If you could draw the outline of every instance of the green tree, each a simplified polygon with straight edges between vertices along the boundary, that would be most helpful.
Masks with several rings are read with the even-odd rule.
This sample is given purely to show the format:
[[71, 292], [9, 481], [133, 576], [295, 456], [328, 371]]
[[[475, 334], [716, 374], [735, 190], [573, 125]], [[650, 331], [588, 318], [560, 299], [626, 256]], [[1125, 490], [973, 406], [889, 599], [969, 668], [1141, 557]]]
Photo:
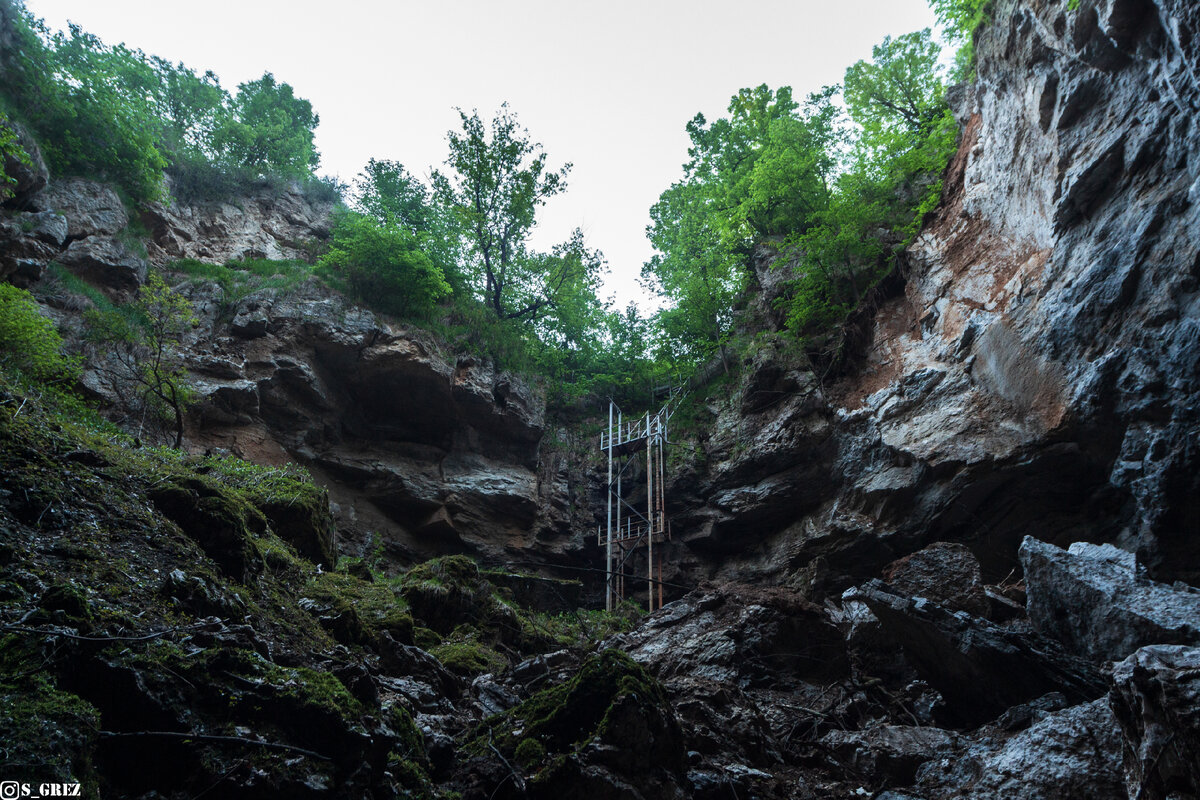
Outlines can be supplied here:
[[829, 203], [832, 176], [837, 167], [844, 135], [841, 116], [831, 101], [833, 88], [809, 97], [803, 107], [793, 100], [789, 86], [773, 90], [765, 85], [741, 90], [730, 100], [728, 117], [709, 122], [699, 114], [686, 126], [692, 144], [682, 180], [665, 191], [652, 209], [648, 237], [658, 253], [644, 266], [643, 277], [669, 303], [658, 320], [669, 345], [669, 357], [698, 362], [719, 351], [728, 368], [726, 347], [732, 324], [734, 303], [743, 290], [747, 276], [745, 265], [756, 241], [768, 236], [779, 237], [804, 231]]
[[603, 323], [604, 306], [597, 298], [601, 276], [607, 269], [603, 253], [585, 246], [583, 232], [577, 228], [567, 241], [555, 246], [549, 254], [531, 256], [538, 263], [535, 272], [542, 280], [526, 288], [527, 294], [517, 298], [517, 302], [531, 306], [548, 299], [535, 321], [534, 326], [540, 340], [558, 354], [573, 354], [578, 369], [591, 359], [597, 345], [596, 336]]
[[[881, 220], [882, 226], [904, 231], [906, 240], [914, 234], [924, 214], [935, 206], [941, 193], [940, 177], [956, 145], [958, 128], [945, 99], [945, 85], [939, 63], [940, 50], [928, 29], [893, 38], [887, 37], [873, 51], [872, 62], [860, 61], [846, 70], [845, 93], [851, 119], [861, 128], [853, 169], [882, 183], [884, 193], [890, 192], [895, 198], [888, 206], [892, 218]], [[865, 178], [854, 185], [865, 186]]]
[[466, 290], [466, 280], [460, 265], [464, 257], [462, 237], [455, 214], [422, 182], [397, 161], [371, 159], [355, 183], [354, 201], [357, 208], [381, 225], [395, 224], [412, 232], [417, 238], [421, 248], [438, 268], [456, 293]]
[[[931, 5], [948, 41], [960, 46], [955, 56], [954, 80], [971, 80], [974, 72], [974, 58], [973, 37], [975, 30], [985, 23], [989, 16], [990, 0], [930, 0]], [[1077, 0], [1070, 0], [1075, 4]]]
[[360, 213], [345, 211], [338, 215], [332, 230], [329, 250], [318, 262], [320, 270], [328, 277], [344, 286], [353, 297], [384, 312], [407, 316], [427, 314], [438, 300], [449, 295], [452, 291], [441, 270], [421, 248], [420, 238], [412, 231], [391, 220], [383, 223]]
[[95, 177], [116, 182], [138, 200], [154, 199], [161, 195], [162, 171], [166, 161], [156, 145], [159, 123], [146, 101], [154, 76], [141, 53], [121, 46], [109, 47], [74, 24], [67, 33], [50, 34], [44, 26], [24, 12], [16, 16], [11, 34], [17, 43], [5, 72], [4, 99], [10, 114], [29, 124], [53, 173]]
[[880, 226], [887, 220], [887, 199], [880, 196], [880, 187], [857, 171], [841, 176], [829, 206], [816, 216], [812, 227], [790, 238], [787, 243], [801, 255], [799, 272], [786, 303], [788, 324], [791, 329], [804, 334], [824, 332], [836, 327], [858, 304], [867, 288], [878, 276], [885, 248], [879, 237]]
[[927, 134], [945, 112], [945, 88], [938, 65], [940, 47], [933, 41], [930, 28], [896, 37], [885, 37], [882, 43], [874, 47], [872, 61], [859, 61], [846, 70], [844, 95], [851, 118], [861, 127], [864, 139], [870, 145], [895, 148], [892, 142], [896, 139], [911, 141]]
[[62, 354], [62, 341], [53, 322], [40, 313], [37, 302], [29, 292], [0, 281], [0, 367], [18, 370], [34, 380], [49, 382], [72, 380], [79, 372], [79, 360]]
[[473, 256], [467, 268], [486, 305], [501, 319], [534, 320], [544, 315], [556, 301], [555, 291], [568, 285], [573, 267], [568, 260], [543, 257], [529, 252], [526, 241], [536, 222], [537, 208], [565, 189], [570, 163], [556, 171], [548, 170], [542, 146], [533, 142], [505, 103], [488, 127], [476, 112], [469, 116], [460, 110], [463, 131], [448, 132], [450, 154], [446, 163], [454, 172], [448, 177], [435, 172], [434, 185], [439, 198], [455, 213]]
[[721, 236], [721, 220], [715, 216], [706, 187], [696, 182], [680, 182], [668, 189], [650, 211], [652, 223], [647, 229], [647, 235], [657, 252], [642, 269], [643, 282], [652, 288], [669, 304], [660, 312], [659, 321], [671, 350], [663, 355], [672, 360], [701, 361], [719, 350], [724, 360], [735, 300], [744, 287], [746, 276], [741, 257], [728, 246]]
[[210, 159], [214, 158], [213, 141], [216, 132], [229, 122], [229, 93], [222, 88], [216, 75], [210, 70], [201, 75], [181, 63], [174, 64], [158, 57], [152, 57], [148, 60], [157, 80], [150, 87], [156, 114], [162, 125], [161, 139], [164, 147], [174, 160], [188, 153]]
[[159, 274], [152, 272], [145, 285], [140, 288], [136, 299], [126, 307], [90, 311], [84, 316], [89, 326], [89, 340], [101, 349], [107, 366], [102, 368], [112, 389], [132, 405], [140, 407], [142, 411], [138, 431], [140, 437], [149, 416], [166, 422], [174, 432], [174, 448], [181, 448], [184, 429], [184, 411], [194, 401], [195, 393], [190, 384], [181, 351], [185, 335], [197, 323], [194, 311], [188, 299], [170, 288]]
[[391, 160], [379, 160], [371, 158], [355, 183], [354, 200], [361, 211], [371, 216], [381, 223], [394, 222], [414, 231], [428, 230], [432, 214], [430, 190], [414, 176], [399, 162]]
[[945, 102], [945, 88], [939, 66], [940, 51], [927, 29], [885, 40], [874, 48], [872, 61], [859, 61], [846, 71], [844, 91], [850, 118], [857, 125], [850, 160], [837, 182], [827, 207], [812, 216], [812, 227], [794, 233], [785, 241], [799, 257], [800, 270], [785, 303], [789, 327], [804, 336], [818, 336], [836, 328], [856, 306], [868, 288], [891, 268], [891, 251], [903, 246], [917, 231], [925, 214], [935, 206], [942, 194], [940, 177], [955, 146], [958, 128]]
[[230, 117], [213, 133], [213, 145], [222, 160], [236, 166], [257, 171], [262, 174], [275, 174], [297, 178], [308, 176], [319, 163], [319, 156], [314, 144], [314, 129], [319, 123], [319, 116], [314, 113], [310, 102], [296, 96], [292, 87], [286, 83], [278, 83], [269, 71], [261, 79], [240, 84], [236, 95], [230, 103]]

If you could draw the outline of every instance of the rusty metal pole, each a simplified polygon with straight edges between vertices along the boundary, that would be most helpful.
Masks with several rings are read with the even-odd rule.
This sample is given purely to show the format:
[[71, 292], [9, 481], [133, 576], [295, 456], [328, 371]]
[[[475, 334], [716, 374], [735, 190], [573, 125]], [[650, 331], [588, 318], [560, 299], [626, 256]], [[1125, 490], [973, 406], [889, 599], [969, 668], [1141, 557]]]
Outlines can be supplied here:
[[[657, 482], [658, 494], [657, 502], [658, 526], [665, 534], [665, 471], [664, 448], [665, 430], [660, 418], [660, 424], [657, 439], [658, 461], [658, 478]], [[663, 604], [662, 562], [665, 554], [660, 552], [658, 564], [658, 606], [661, 610]]]
[[647, 467], [647, 510], [648, 578], [648, 611], [654, 611], [654, 549], [653, 545], [654, 531], [654, 512], [655, 498], [654, 475], [653, 440], [651, 433], [652, 419], [647, 411], [646, 420], [646, 427], [647, 447], [646, 451]]
[[606, 489], [607, 503], [606, 590], [606, 610], [612, 611], [614, 606], [613, 599], [614, 588], [613, 583], [613, 559], [612, 498], [613, 446], [613, 404], [610, 399], [608, 431], [608, 481]]
[[[615, 520], [614, 529], [617, 540], [622, 539], [621, 526], [622, 478], [623, 468], [617, 467], [616, 490], [616, 496], [614, 500], [615, 510]], [[623, 420], [623, 415], [621, 410], [618, 406], [617, 411], [617, 431], [618, 441], [624, 438], [621, 432]]]

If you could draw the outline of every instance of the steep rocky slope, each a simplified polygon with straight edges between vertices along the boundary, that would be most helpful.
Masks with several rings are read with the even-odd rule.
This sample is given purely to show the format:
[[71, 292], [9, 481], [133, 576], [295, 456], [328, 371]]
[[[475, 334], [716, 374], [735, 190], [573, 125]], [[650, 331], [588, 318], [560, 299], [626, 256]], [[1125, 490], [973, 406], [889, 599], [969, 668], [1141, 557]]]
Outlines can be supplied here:
[[[80, 332], [79, 313], [90, 301], [58, 285], [46, 268], [54, 262], [118, 300], [130, 298], [154, 266], [191, 302], [200, 321], [183, 343], [186, 366], [198, 398], [187, 419], [186, 445], [191, 451], [224, 450], [263, 463], [303, 462], [333, 492], [343, 551], [354, 556], [384, 546], [402, 563], [447, 552], [470, 552], [493, 563], [515, 558], [562, 562], [578, 554], [583, 538], [567, 536], [571, 516], [562, 451], [567, 432], [546, 433], [545, 407], [539, 390], [513, 374], [495, 370], [488, 360], [454, 352], [428, 332], [386, 321], [311, 280], [297, 286], [241, 291], [171, 270], [178, 258], [220, 263], [249, 259], [292, 259], [310, 255], [328, 233], [331, 205], [312, 201], [295, 186], [278, 193], [269, 187], [231, 203], [152, 203], [132, 217], [115, 191], [93, 181], [69, 179], [43, 186], [34, 180], [11, 204], [22, 208], [5, 219], [0, 273], [38, 293], [64, 327]], [[124, 404], [104, 377], [104, 354], [96, 354], [83, 384], [119, 418]]]
[[[16, 754], [27, 771], [74, 777], [115, 797], [185, 797], [218, 786], [223, 794], [361, 797], [411, 796], [637, 798], [1186, 798], [1200, 796], [1196, 715], [1200, 628], [1197, 484], [1197, 215], [1200, 10], [1181, 0], [998, 0], [977, 39], [978, 81], [954, 93], [963, 133], [941, 206], [854, 324], [852, 356], [834, 371], [815, 370], [799, 348], [769, 327], [769, 303], [751, 301], [756, 347], [729, 377], [697, 390], [677, 419], [668, 498], [676, 535], [670, 554], [674, 602], [635, 627], [608, 615], [562, 615], [587, 588], [441, 558], [386, 581], [355, 559], [332, 573], [334, 527], [342, 553], [410, 561], [442, 551], [587, 568], [599, 474], [572, 454], [588, 437], [549, 424], [537, 389], [424, 333], [368, 314], [314, 283], [252, 293], [231, 305], [217, 287], [173, 276], [201, 313], [187, 356], [203, 400], [188, 422], [189, 447], [274, 463], [300, 459], [329, 492], [305, 483], [303, 509], [247, 488], [221, 459], [158, 460], [43, 423], [16, 393], [0, 397], [0, 453], [8, 480], [0, 497], [0, 604], [6, 737], [41, 732]], [[95, 184], [76, 184], [69, 203], [33, 180], [4, 225], [3, 275], [36, 287], [49, 260], [126, 297], [148, 265], [178, 256], [299, 255], [322, 216], [264, 198], [251, 211], [262, 224], [232, 219], [251, 205], [148, 211], [146, 258], [130, 250], [127, 215]], [[755, 264], [764, 296], [780, 278], [767, 247]], [[160, 770], [140, 776], [135, 755], [149, 742]], [[51, 311], [69, 328], [78, 308], [55, 300]]]
[[[824, 559], [836, 587], [932, 540], [966, 541], [981, 559], [988, 580], [1000, 580], [1016, 567], [1016, 547], [1026, 533], [1053, 542], [1115, 541], [1134, 551], [1159, 579], [1197, 581], [1200, 511], [1197, 507], [1198, 320], [1197, 155], [1196, 11], [1189, 3], [1115, 1], [1092, 3], [996, 3], [995, 20], [977, 38], [978, 80], [953, 92], [963, 140], [947, 176], [943, 203], [907, 254], [902, 291], [885, 292], [865, 328], [867, 342], [854, 369], [820, 386], [801, 360], [755, 356], [705, 444], [706, 459], [679, 480], [674, 494], [687, 548], [711, 575], [766, 575]], [[758, 273], [766, 286], [773, 280], [767, 253]]]

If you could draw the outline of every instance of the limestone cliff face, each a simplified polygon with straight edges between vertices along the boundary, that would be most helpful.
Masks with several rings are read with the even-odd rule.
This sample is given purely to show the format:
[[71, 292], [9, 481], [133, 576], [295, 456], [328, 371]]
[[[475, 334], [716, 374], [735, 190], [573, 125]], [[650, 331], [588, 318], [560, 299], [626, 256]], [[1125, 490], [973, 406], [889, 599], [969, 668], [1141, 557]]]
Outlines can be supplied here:
[[[907, 281], [879, 306], [867, 330], [862, 366], [820, 388], [795, 360], [758, 355], [746, 366], [732, 404], [721, 409], [699, 474], [681, 477], [686, 554], [711, 574], [754, 575], [803, 566], [820, 556], [833, 572], [867, 573], [888, 559], [938, 539], [968, 541], [996, 580], [1016, 566], [1016, 548], [1025, 533], [1056, 542], [1110, 539], [1138, 552], [1159, 578], [1197, 580], [1200, 359], [1200, 243], [1197, 49], [1200, 9], [1176, 0], [1084, 0], [1075, 11], [1065, 2], [1002, 2], [977, 40], [978, 81], [953, 97], [963, 130], [960, 148], [948, 172], [943, 203], [907, 254]], [[768, 290], [772, 277], [759, 263], [761, 281]]]
[[[993, 582], [1017, 567], [1017, 546], [1026, 534], [1054, 543], [1109, 540], [1138, 551], [1157, 578], [1196, 581], [1200, 518], [1197, 496], [1200, 243], [1197, 239], [1197, 47], [1200, 12], [1182, 0], [1084, 0], [1073, 11], [1067, 2], [1001, 1], [977, 40], [978, 81], [953, 95], [963, 132], [942, 203], [858, 328], [856, 363], [839, 374], [817, 376], [784, 337], [769, 335], [737, 371], [731, 389], [675, 454], [668, 503], [675, 522], [674, 580], [689, 586], [702, 577], [789, 580], [832, 592], [933, 541], [956, 540], [969, 544]], [[189, 345], [190, 367], [204, 400], [189, 419], [192, 446], [227, 448], [261, 460], [301, 459], [332, 487], [353, 548], [377, 532], [406, 558], [464, 549], [494, 560], [522, 558], [595, 566], [586, 547], [600, 493], [599, 477], [568, 469], [571, 433], [548, 432], [537, 390], [481, 361], [451, 352], [429, 335], [379, 319], [313, 284], [289, 293], [261, 292], [230, 306], [215, 287], [188, 288], [206, 323]], [[150, 233], [144, 257], [129, 245], [129, 216], [112, 190], [84, 181], [57, 181], [17, 198], [23, 209], [4, 219], [0, 274], [32, 286], [52, 259], [119, 296], [137, 289], [149, 264], [166, 265], [177, 258], [295, 257], [328, 232], [328, 207], [314, 206], [296, 191], [201, 206], [152, 205], [139, 220]], [[779, 279], [767, 247], [756, 261], [762, 294], [749, 305], [765, 318]]]
[[[200, 322], [184, 343], [183, 354], [198, 401], [187, 417], [186, 445], [190, 450], [223, 449], [262, 463], [302, 462], [330, 489], [339, 521], [341, 552], [360, 555], [381, 546], [401, 562], [464, 550], [493, 563], [517, 559], [563, 561], [582, 546], [582, 537], [567, 536], [570, 514], [563, 447], [544, 443], [545, 405], [539, 389], [481, 359], [457, 354], [427, 332], [386, 321], [311, 280], [289, 290], [263, 289], [235, 299], [214, 283], [194, 282], [170, 269], [175, 259], [190, 258], [214, 263], [253, 258], [284, 259], [304, 257], [329, 233], [331, 205], [310, 200], [297, 186], [276, 193], [266, 189], [222, 203], [183, 204], [177, 201], [149, 204], [134, 221], [115, 191], [91, 180], [65, 179], [25, 188], [14, 201], [22, 207], [0, 219], [0, 275], [35, 291], [66, 330], [81, 331], [80, 310], [89, 304], [46, 276], [52, 261], [118, 300], [132, 298], [152, 266], [165, 271], [168, 281], [191, 300]], [[120, 419], [124, 405], [103, 376], [103, 354], [96, 354], [83, 382]]]
[[[950, 506], [963, 527], [1036, 528], [1051, 513], [1090, 537], [1113, 535], [1140, 552], [1162, 577], [1195, 579], [1200, 513], [1196, 499], [1200, 378], [1199, 212], [1200, 140], [1195, 113], [1200, 99], [1194, 38], [1200, 31], [1200, 9], [1187, 2], [1104, 0], [1070, 11], [1061, 3], [999, 3], [995, 23], [978, 38], [979, 79], [957, 106], [966, 129], [942, 208], [911, 250], [913, 269], [905, 294], [880, 310], [866, 377], [848, 383], [841, 398], [842, 413], [868, 416], [884, 446], [935, 471], [967, 471], [994, 464], [1001, 475]], [[918, 380], [927, 387], [922, 403], [912, 404], [904, 388]], [[896, 376], [881, 390], [870, 379], [890, 369]]]
[[300, 460], [331, 490], [342, 526], [344, 551], [383, 545], [404, 561], [449, 552], [469, 552], [494, 563], [523, 553], [537, 558], [568, 545], [561, 542], [535, 554], [535, 535], [554, 527], [554, 475], [543, 465], [542, 442], [546, 429], [544, 401], [538, 389], [480, 359], [457, 355], [424, 331], [389, 323], [312, 281], [284, 294], [266, 290], [241, 300], [231, 320], [222, 320], [220, 292], [205, 284], [191, 288], [193, 303], [208, 322], [188, 348], [189, 366], [202, 399], [191, 415], [189, 440], [195, 448], [224, 448], [255, 461]]
[[141, 222], [149, 229], [148, 256], [152, 263], [163, 264], [175, 259], [190, 258], [217, 263], [244, 258], [291, 259], [303, 257], [315, 241], [328, 237], [332, 203], [312, 201], [294, 186], [280, 192], [267, 187], [230, 201], [189, 204], [151, 202], [141, 213]]

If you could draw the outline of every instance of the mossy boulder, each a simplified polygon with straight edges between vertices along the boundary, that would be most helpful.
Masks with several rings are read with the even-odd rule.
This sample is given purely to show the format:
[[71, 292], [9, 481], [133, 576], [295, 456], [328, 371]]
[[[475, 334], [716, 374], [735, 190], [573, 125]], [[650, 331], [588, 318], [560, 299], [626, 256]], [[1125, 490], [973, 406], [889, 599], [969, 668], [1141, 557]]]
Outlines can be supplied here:
[[663, 688], [627, 655], [617, 650], [607, 650], [586, 659], [574, 679], [542, 691], [508, 711], [487, 719], [473, 731], [465, 751], [485, 758], [492, 747], [499, 749], [509, 761], [527, 761], [526, 768], [544, 765], [530, 778], [530, 797], [576, 798], [606, 796], [596, 781], [610, 785], [624, 782], [639, 788], [644, 796], [676, 797], [685, 783], [685, 753], [682, 733]]
[[50, 586], [39, 599], [39, 612], [28, 621], [35, 623], [50, 622], [66, 623], [78, 627], [88, 627], [92, 621], [92, 614], [85, 595], [78, 587], [65, 583]]
[[96, 708], [74, 694], [63, 691], [40, 669], [46, 662], [42, 641], [25, 635], [9, 635], [0, 640], [0, 739], [3, 755], [0, 759], [0, 775], [5, 780], [35, 783], [48, 782], [81, 782], [86, 794], [95, 795], [94, 752], [101, 719]]
[[292, 491], [286, 494], [273, 493], [251, 494], [250, 499], [253, 504], [266, 518], [275, 534], [295, 547], [300, 554], [314, 563], [330, 566], [336, 563], [337, 557], [335, 550], [335, 525], [329, 503], [327, 490], [313, 485], [296, 481]]
[[378, 644], [380, 635], [385, 632], [398, 642], [410, 645], [413, 641], [414, 622], [405, 600], [391, 582], [368, 581], [351, 574], [340, 572], [324, 572], [312, 577], [303, 588], [303, 597], [311, 601], [311, 609], [317, 613], [322, 625], [342, 644]]
[[424, 626], [440, 634], [447, 634], [463, 623], [477, 623], [492, 613], [494, 587], [482, 577], [478, 565], [466, 556], [448, 556], [431, 560], [415, 567], [404, 576], [401, 583], [401, 592], [411, 608], [414, 617], [420, 620]]
[[448, 669], [457, 675], [468, 676], [502, 670], [507, 666], [508, 660], [486, 641], [479, 631], [470, 625], [460, 625], [447, 637], [431, 648], [430, 652]]
[[95, 791], [93, 755], [101, 718], [95, 708], [75, 695], [56, 690], [50, 681], [40, 676], [19, 686], [0, 684], [0, 739], [4, 744], [4, 756], [1, 767], [4, 779], [35, 783], [50, 782], [79, 782]]
[[193, 478], [180, 477], [154, 486], [148, 490], [148, 496], [159, 511], [193, 539], [227, 576], [245, 582], [261, 570], [262, 558], [253, 540], [254, 535], [263, 535], [267, 529], [267, 522], [263, 514], [235, 492], [214, 483]]

